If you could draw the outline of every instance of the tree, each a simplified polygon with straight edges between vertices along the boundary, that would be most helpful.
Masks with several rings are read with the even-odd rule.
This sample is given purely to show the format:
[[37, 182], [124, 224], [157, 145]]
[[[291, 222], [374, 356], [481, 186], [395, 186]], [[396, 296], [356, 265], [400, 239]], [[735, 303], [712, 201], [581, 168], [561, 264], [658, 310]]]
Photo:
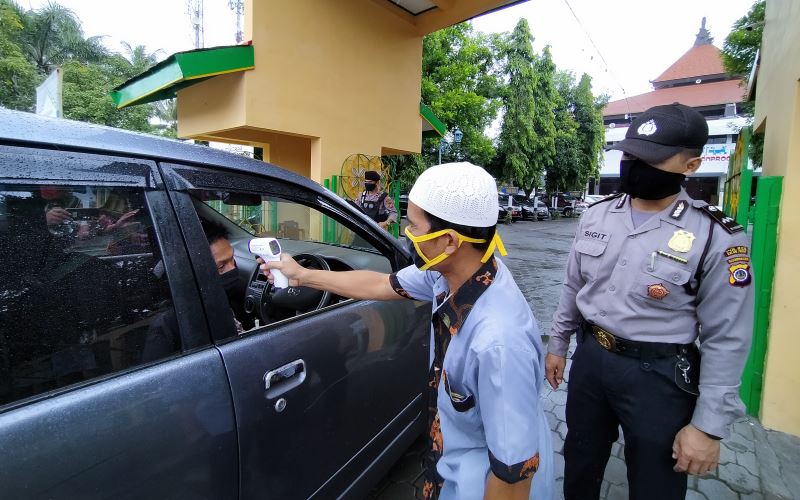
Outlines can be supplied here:
[[499, 142], [499, 169], [502, 178], [524, 186], [526, 193], [532, 192], [528, 188], [536, 185], [538, 180], [542, 177], [543, 171], [534, 159], [537, 137], [534, 129], [535, 111], [536, 76], [533, 71], [536, 58], [532, 45], [533, 40], [527, 20], [522, 17], [502, 48], [505, 58], [505, 72], [508, 76], [508, 84], [503, 91], [504, 113]]
[[722, 48], [723, 64], [727, 72], [732, 74], [749, 75], [755, 60], [756, 53], [760, 47], [765, 19], [765, 12], [766, 4], [765, 0], [756, 1], [747, 14], [739, 19], [733, 24], [732, 29], [726, 38]]
[[549, 193], [571, 189], [579, 175], [579, 171], [581, 167], [581, 146], [578, 134], [579, 126], [574, 117], [575, 86], [574, 77], [570, 72], [560, 71], [555, 75], [556, 97], [556, 103], [554, 114], [556, 134], [555, 141], [555, 148], [556, 152], [552, 167], [547, 171], [546, 188]]
[[[499, 38], [473, 32], [470, 23], [462, 23], [427, 35], [423, 41], [422, 80], [421, 92], [423, 100], [450, 131], [458, 127], [464, 133], [462, 143], [443, 153], [443, 161], [453, 161], [457, 157], [483, 166], [490, 162], [496, 151], [490, 138], [486, 136], [485, 131], [494, 119], [500, 106], [498, 94], [500, 82], [495, 63], [495, 42]], [[427, 163], [432, 164], [438, 160], [439, 139], [427, 139], [423, 145], [423, 154]]]
[[[555, 163], [556, 149], [555, 140], [557, 135], [554, 110], [557, 103], [557, 94], [554, 81], [556, 67], [552, 60], [549, 46], [546, 46], [534, 66], [536, 81], [533, 98], [535, 102], [533, 127], [535, 134], [535, 141], [532, 151], [530, 172], [536, 176], [540, 172], [550, 173]], [[529, 183], [535, 184], [537, 177], [529, 177], [525, 185], [527, 193]]]
[[33, 105], [34, 90], [39, 78], [33, 65], [26, 58], [21, 46], [24, 27], [22, 21], [23, 12], [13, 3], [7, 0], [0, 0], [0, 106], [21, 110], [30, 110]]
[[109, 91], [125, 80], [124, 72], [130, 65], [121, 55], [110, 57], [101, 64], [88, 64], [75, 61], [68, 61], [62, 65], [63, 71], [63, 110], [66, 118], [132, 130], [148, 132], [153, 131], [148, 119], [153, 113], [153, 105], [141, 105], [118, 109], [110, 97]]
[[568, 189], [577, 190], [585, 187], [590, 177], [599, 177], [599, 168], [605, 134], [602, 111], [607, 101], [606, 98], [596, 99], [592, 92], [591, 77], [584, 73], [573, 93], [574, 118], [578, 125], [577, 136], [580, 152], [579, 162], [576, 177], [568, 184]]
[[45, 7], [27, 12], [23, 19], [24, 31], [23, 41], [25, 50], [29, 58], [35, 65], [40, 73], [47, 74], [53, 66], [60, 65], [71, 60], [77, 60], [85, 62], [99, 62], [109, 54], [101, 42], [102, 37], [97, 36], [85, 38], [79, 21], [72, 11], [56, 3], [50, 3]]
[[177, 138], [177, 104], [176, 99], [169, 99], [154, 102], [155, 117], [158, 123], [155, 126], [156, 131], [161, 135], [168, 137]]
[[[724, 69], [729, 73], [744, 75], [748, 77], [755, 62], [756, 55], [761, 45], [762, 36], [765, 19], [766, 2], [762, 0], [755, 2], [746, 15], [740, 18], [733, 24], [732, 28], [723, 45], [722, 53]], [[761, 166], [763, 158], [763, 144], [764, 138], [763, 134], [752, 134], [749, 153], [750, 158], [756, 166]], [[749, 116], [751, 124], [754, 111], [754, 102], [747, 102], [742, 105], [743, 114]]]

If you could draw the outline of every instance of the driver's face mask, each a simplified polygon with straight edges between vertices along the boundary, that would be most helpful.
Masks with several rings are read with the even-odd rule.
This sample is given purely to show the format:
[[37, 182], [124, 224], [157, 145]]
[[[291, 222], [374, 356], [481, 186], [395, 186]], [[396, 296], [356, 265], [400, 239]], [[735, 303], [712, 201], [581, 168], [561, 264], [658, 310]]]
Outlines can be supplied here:
[[234, 299], [239, 291], [239, 278], [238, 267], [234, 266], [234, 268], [226, 272], [219, 275], [222, 285], [229, 299]]
[[[487, 240], [466, 237], [451, 229], [446, 229], [423, 235], [414, 236], [407, 227], [404, 233], [413, 246], [414, 263], [420, 270], [425, 271], [447, 259], [450, 256], [444, 252], [433, 258], [429, 259], [420, 248], [419, 243], [432, 240], [451, 232], [456, 234], [458, 238], [458, 246], [460, 247], [463, 242], [478, 243], [483, 243]], [[486, 263], [497, 248], [503, 257], [507, 254], [499, 234], [500, 233], [496, 232], [487, 250], [480, 261]]]

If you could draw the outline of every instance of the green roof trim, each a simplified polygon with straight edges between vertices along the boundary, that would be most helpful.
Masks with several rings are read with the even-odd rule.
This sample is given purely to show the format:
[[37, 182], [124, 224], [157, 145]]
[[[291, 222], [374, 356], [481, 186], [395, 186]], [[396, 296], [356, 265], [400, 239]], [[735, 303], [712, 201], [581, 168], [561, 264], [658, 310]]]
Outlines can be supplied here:
[[254, 49], [252, 45], [238, 45], [209, 48], [175, 53], [146, 71], [130, 79], [111, 91], [111, 97], [118, 108], [161, 100], [175, 97], [177, 91], [215, 76], [254, 68]]
[[[434, 137], [438, 136], [441, 137], [445, 135], [447, 131], [446, 125], [438, 119], [430, 108], [423, 103], [420, 103], [420, 107], [419, 111], [420, 115], [424, 120], [423, 125], [423, 137]], [[425, 127], [426, 121], [429, 126]]]

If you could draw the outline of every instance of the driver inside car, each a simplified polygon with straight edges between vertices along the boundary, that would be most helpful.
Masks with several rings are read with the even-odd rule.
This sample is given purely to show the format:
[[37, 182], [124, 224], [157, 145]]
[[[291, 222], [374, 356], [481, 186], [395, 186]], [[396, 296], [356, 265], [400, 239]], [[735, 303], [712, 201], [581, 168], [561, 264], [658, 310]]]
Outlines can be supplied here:
[[[237, 302], [242, 291], [238, 281], [238, 268], [235, 260], [233, 248], [229, 241], [229, 232], [222, 224], [202, 218], [201, 222], [221, 282], [231, 307], [231, 314], [235, 323], [237, 334], [241, 335], [246, 331], [234, 312], [233, 304]], [[146, 335], [142, 357], [142, 361], [147, 361], [159, 359], [179, 350], [180, 340], [177, 319], [174, 309], [170, 309], [153, 322]]]
[[470, 499], [553, 498], [553, 457], [550, 431], [539, 396], [544, 375], [541, 336], [529, 306], [510, 271], [494, 253], [506, 254], [497, 231], [498, 196], [495, 180], [483, 168], [466, 162], [433, 166], [420, 175], [409, 194], [407, 235], [414, 264], [390, 275], [364, 270], [338, 272], [303, 268], [284, 252], [280, 261], [261, 262], [261, 270], [279, 269], [289, 280], [290, 286], [305, 286], [360, 300], [418, 300], [432, 303], [430, 362], [428, 376], [428, 443], [423, 498]]

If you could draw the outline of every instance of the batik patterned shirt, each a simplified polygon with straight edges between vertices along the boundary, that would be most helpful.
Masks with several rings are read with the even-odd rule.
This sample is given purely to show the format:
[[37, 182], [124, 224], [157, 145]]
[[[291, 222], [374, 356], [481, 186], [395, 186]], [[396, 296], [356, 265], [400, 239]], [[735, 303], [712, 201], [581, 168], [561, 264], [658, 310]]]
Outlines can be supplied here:
[[429, 447], [426, 460], [425, 498], [462, 499], [483, 499], [487, 476], [491, 472], [506, 483], [514, 483], [533, 476], [530, 498], [549, 499], [553, 494], [552, 449], [550, 433], [539, 396], [543, 380], [543, 350], [539, 331], [530, 308], [505, 265], [498, 259], [491, 259], [454, 293], [449, 293], [447, 281], [440, 273], [420, 270], [413, 265], [390, 276], [390, 280], [396, 292], [403, 297], [433, 302], [429, 382]]

